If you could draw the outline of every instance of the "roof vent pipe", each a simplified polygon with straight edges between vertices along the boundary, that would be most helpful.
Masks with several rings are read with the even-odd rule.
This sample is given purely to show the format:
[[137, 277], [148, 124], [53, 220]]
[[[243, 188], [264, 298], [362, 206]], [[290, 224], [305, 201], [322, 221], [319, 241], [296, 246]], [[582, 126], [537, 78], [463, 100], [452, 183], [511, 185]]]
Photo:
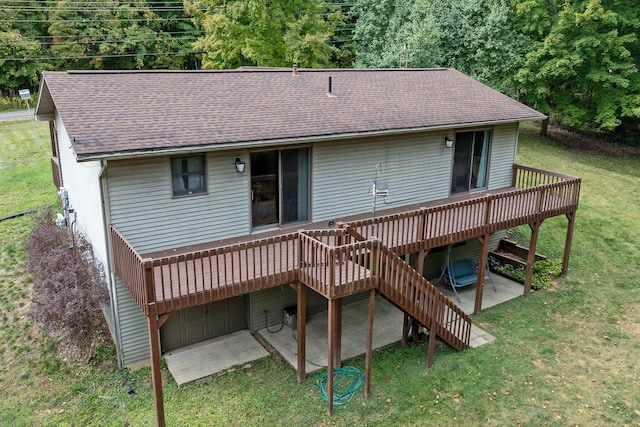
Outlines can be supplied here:
[[332, 78], [330, 75], [328, 78], [328, 95], [332, 95]]
[[298, 76], [298, 64], [293, 64], [293, 68], [292, 73], [293, 76]]

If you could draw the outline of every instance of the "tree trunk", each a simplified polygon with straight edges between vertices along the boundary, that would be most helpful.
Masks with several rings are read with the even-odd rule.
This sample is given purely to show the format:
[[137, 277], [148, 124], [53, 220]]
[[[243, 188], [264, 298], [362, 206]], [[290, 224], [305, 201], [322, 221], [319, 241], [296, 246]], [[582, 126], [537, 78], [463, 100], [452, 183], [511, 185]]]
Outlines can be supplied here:
[[541, 124], [540, 132], [540, 136], [547, 137], [548, 135], [547, 130], [549, 122], [549, 118], [548, 117], [542, 121]]

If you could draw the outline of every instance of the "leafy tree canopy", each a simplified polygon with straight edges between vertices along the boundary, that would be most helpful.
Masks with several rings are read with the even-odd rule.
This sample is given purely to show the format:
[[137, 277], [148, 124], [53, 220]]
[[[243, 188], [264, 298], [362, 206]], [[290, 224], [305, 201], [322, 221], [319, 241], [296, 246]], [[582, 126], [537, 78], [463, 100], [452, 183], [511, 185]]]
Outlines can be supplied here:
[[546, 113], [554, 113], [563, 123], [576, 128], [598, 127], [607, 131], [615, 130], [625, 119], [636, 120], [640, 117], [640, 76], [638, 72], [638, 40], [636, 34], [639, 23], [637, 9], [619, 7], [615, 11], [611, 6], [620, 6], [619, 2], [613, 1], [608, 4], [600, 0], [589, 0], [572, 4], [566, 3], [556, 16], [551, 17], [551, 25], [548, 32], [527, 55], [525, 64], [516, 75], [522, 86], [522, 96], [525, 101]]
[[4, 58], [35, 58], [41, 56], [41, 43], [30, 36], [34, 36], [44, 29], [42, 25], [26, 22], [30, 20], [44, 20], [45, 14], [36, 12], [30, 9], [36, 5], [36, 1], [8, 1], [1, 4], [6, 10], [0, 9], [0, 55], [0, 93], [6, 88], [11, 95], [16, 95], [17, 89], [27, 87], [32, 88], [37, 85], [39, 79], [38, 66], [32, 61], [20, 61], [8, 60]]
[[514, 13], [508, 2], [500, 0], [394, 0], [358, 0], [354, 9], [359, 15], [354, 36], [358, 45], [356, 66], [365, 67], [453, 67], [503, 91], [515, 93], [513, 82], [513, 69], [521, 64], [528, 45], [528, 37], [515, 29], [513, 23]]
[[202, 68], [227, 69], [242, 66], [291, 66], [294, 62], [303, 67], [321, 67], [330, 65], [331, 54], [336, 50], [328, 42], [337, 26], [345, 18], [338, 10], [319, 0], [238, 0], [234, 1], [216, 0], [185, 0], [186, 11], [193, 16], [197, 26], [205, 32], [204, 36], [194, 43], [194, 48], [203, 52]]

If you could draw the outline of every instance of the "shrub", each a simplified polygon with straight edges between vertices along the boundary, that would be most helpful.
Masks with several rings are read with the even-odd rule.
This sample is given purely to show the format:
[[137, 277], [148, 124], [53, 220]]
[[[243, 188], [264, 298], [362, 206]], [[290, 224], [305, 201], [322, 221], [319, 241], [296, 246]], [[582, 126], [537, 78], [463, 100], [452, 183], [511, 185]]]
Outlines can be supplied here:
[[[533, 272], [531, 284], [531, 288], [538, 290], [551, 288], [552, 283], [552, 278], [560, 276], [562, 269], [562, 265], [559, 261], [553, 260], [542, 260], [534, 263], [533, 268]], [[511, 264], [495, 265], [492, 264], [493, 269], [504, 276], [524, 284], [525, 278], [525, 269], [522, 267], [515, 268]]]
[[[0, 97], [0, 112], [19, 110], [26, 109], [27, 103], [19, 97]], [[31, 94], [29, 102], [30, 108], [34, 108], [34, 106], [37, 101], [37, 94]]]
[[94, 258], [91, 246], [80, 233], [75, 233], [55, 225], [51, 212], [48, 208], [36, 217], [36, 225], [33, 229], [25, 247], [27, 256], [26, 262], [28, 271], [34, 275], [34, 290], [30, 314], [33, 319], [40, 323], [49, 335], [57, 337], [64, 345], [77, 348], [80, 357], [90, 357], [97, 337], [103, 334], [106, 330], [101, 304], [107, 301], [108, 294], [104, 286], [104, 273]]

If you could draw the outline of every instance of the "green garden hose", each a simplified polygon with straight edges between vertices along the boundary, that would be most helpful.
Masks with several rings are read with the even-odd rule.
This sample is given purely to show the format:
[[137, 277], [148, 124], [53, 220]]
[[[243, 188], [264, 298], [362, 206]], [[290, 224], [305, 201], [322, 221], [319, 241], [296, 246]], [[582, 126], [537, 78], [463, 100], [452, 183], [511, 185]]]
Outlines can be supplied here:
[[[363, 388], [364, 380], [364, 375], [359, 369], [349, 366], [334, 369], [333, 384], [333, 401], [334, 405], [342, 405], [348, 403], [356, 392]], [[318, 376], [317, 385], [320, 389], [320, 393], [323, 400], [327, 401], [327, 383], [328, 375], [326, 371]]]

